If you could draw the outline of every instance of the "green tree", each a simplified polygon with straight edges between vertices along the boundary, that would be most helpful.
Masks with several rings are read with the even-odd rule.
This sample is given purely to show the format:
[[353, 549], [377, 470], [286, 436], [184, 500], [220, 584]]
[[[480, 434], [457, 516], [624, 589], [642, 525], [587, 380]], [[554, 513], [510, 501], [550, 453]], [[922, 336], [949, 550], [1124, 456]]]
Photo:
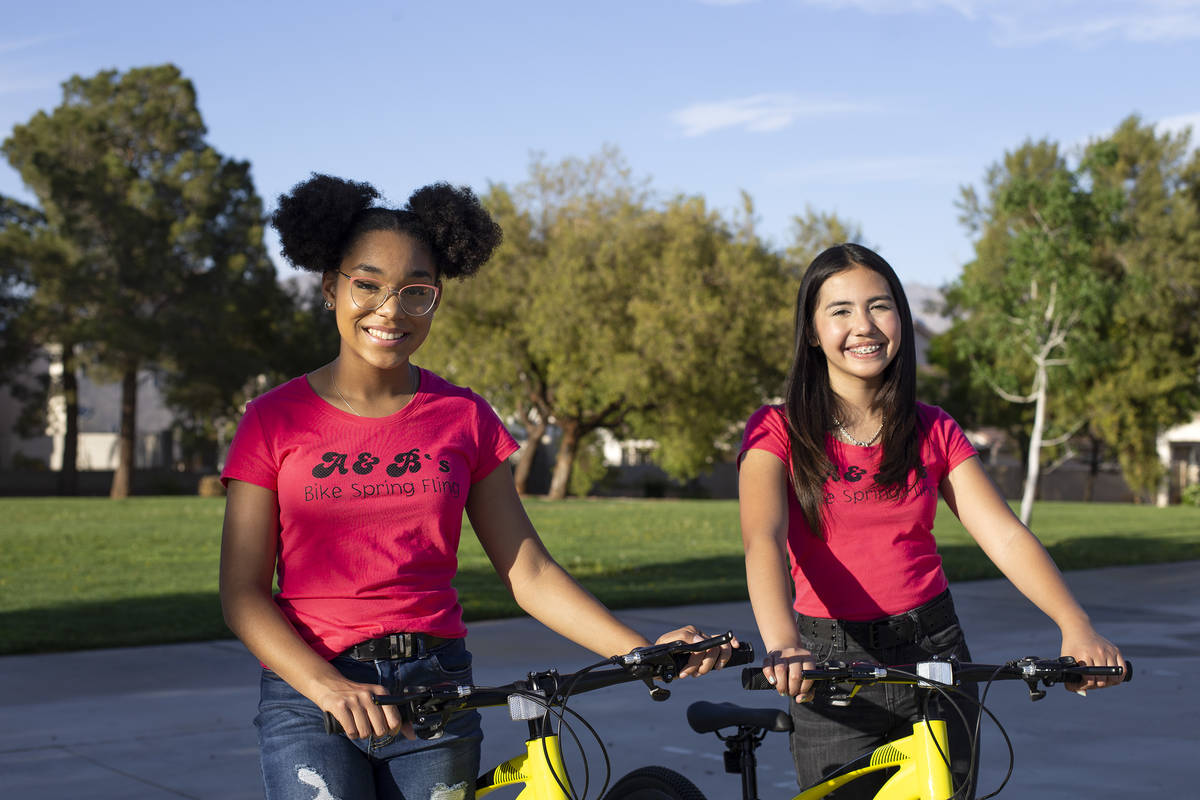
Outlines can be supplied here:
[[[237, 381], [237, 372], [246, 368], [245, 350], [263, 338], [255, 335], [274, 302], [273, 269], [262, 251], [262, 211], [245, 163], [225, 158], [204, 141], [206, 132], [192, 85], [175, 66], [167, 65], [72, 78], [63, 84], [63, 102], [50, 113], [39, 112], [29, 122], [15, 127], [2, 150], [38, 199], [50, 229], [70, 245], [70, 263], [59, 264], [58, 280], [35, 287], [48, 304], [69, 304], [77, 312], [81, 334], [76, 341], [97, 376], [118, 378], [122, 386], [119, 461], [110, 495], [127, 496], [134, 462], [138, 371], [143, 368], [172, 366], [178, 379], [167, 394], [201, 412], [213, 408]], [[210, 393], [200, 385], [207, 380], [215, 388]]]
[[617, 151], [609, 149], [588, 160], [568, 159], [555, 165], [535, 158], [529, 180], [515, 189], [494, 185], [485, 199], [505, 231], [505, 242], [488, 267], [470, 282], [450, 288], [438, 314], [439, 335], [426, 343], [427, 355], [445, 373], [478, 389], [503, 411], [527, 421], [530, 442], [537, 443], [540, 425], [553, 422], [561, 432], [550, 495], [565, 496], [578, 450], [589, 434], [601, 428], [658, 441], [655, 460], [674, 476], [692, 476], [714, 460], [720, 445], [762, 397], [778, 391], [790, 336], [788, 312], [775, 313], [788, 284], [780, 259], [762, 246], [753, 230], [751, 208], [735, 231], [697, 197], [676, 197], [664, 203], [654, 203], [644, 182], [635, 181]]
[[798, 280], [816, 255], [833, 245], [850, 242], [866, 245], [861, 227], [856, 223], [839, 218], [835, 213], [821, 212], [807, 205], [803, 214], [793, 216], [791, 228], [791, 241], [785, 251], [785, 258], [792, 268]]
[[1041, 467], [1042, 449], [1063, 444], [1085, 424], [1081, 400], [1110, 357], [1107, 334], [1115, 288], [1112, 263], [1104, 256], [1105, 244], [1113, 235], [1111, 220], [1120, 200], [1114, 192], [1087, 186], [1078, 171], [1070, 169], [1054, 144], [1046, 141], [1022, 145], [987, 172], [987, 197], [981, 201], [972, 188], [963, 191], [965, 219], [979, 237], [975, 245], [976, 256], [948, 292], [950, 308], [967, 322], [956, 327], [956, 345], [983, 381], [1006, 401], [1033, 405], [1020, 517], [1028, 525]]
[[1190, 133], [1158, 133], [1134, 115], [1120, 122], [1113, 134], [1089, 145], [1088, 178], [1097, 189], [1120, 194], [1121, 204], [1116, 218], [1123, 235], [1112, 242], [1110, 255], [1115, 264], [1120, 285], [1111, 310], [1113, 357], [1087, 397], [1092, 427], [1116, 453], [1128, 484], [1150, 495], [1163, 475], [1156, 444], [1160, 432], [1191, 417], [1200, 406], [1200, 228], [1200, 154], [1193, 150]]
[[[17, 429], [29, 436], [37, 427], [44, 430], [49, 422], [46, 413], [49, 397], [61, 397], [64, 444], [57, 488], [60, 494], [75, 495], [78, 487], [77, 467], [79, 408], [77, 343], [84, 334], [85, 321], [71, 301], [71, 283], [81, 275], [77, 251], [65, 240], [40, 211], [8, 198], [0, 198], [0, 268], [7, 288], [2, 302], [3, 310], [4, 345], [0, 346], [0, 377], [7, 377], [12, 395], [24, 406]], [[58, 358], [63, 371], [52, 381], [49, 377], [33, 386], [16, 378], [18, 371], [28, 367], [39, 349]]]

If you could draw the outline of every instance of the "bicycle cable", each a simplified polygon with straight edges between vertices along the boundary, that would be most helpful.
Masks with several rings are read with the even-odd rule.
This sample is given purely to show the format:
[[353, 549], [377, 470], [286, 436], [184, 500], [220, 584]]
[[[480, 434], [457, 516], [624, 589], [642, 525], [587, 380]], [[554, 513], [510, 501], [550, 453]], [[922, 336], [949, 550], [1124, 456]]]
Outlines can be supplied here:
[[[989, 677], [979, 699], [970, 696], [957, 687], [950, 684], [942, 684], [899, 669], [889, 668], [890, 672], [908, 678], [916, 678], [947, 699], [961, 719], [971, 747], [971, 757], [968, 767], [966, 782], [955, 791], [951, 799], [970, 796], [969, 791], [977, 783], [979, 765], [978, 758], [982, 719], [982, 713], [976, 718], [973, 732], [965, 714], [950, 695], [951, 691], [960, 699], [968, 701], [976, 706], [989, 717], [1005, 741], [1008, 752], [1008, 765], [1006, 774], [1000, 785], [995, 791], [975, 800], [987, 800], [999, 794], [1010, 779], [1015, 765], [1015, 752], [1010, 738], [1000, 721], [985, 705], [986, 697], [997, 676], [1010, 665], [1005, 664], [998, 667]], [[935, 739], [935, 745], [945, 764], [949, 767], [950, 761], [947, 754], [943, 752]], [[927, 695], [923, 703], [928, 704], [929, 699]]]
[[[992, 720], [1003, 737], [1007, 746], [1009, 757], [1009, 761], [1005, 776], [996, 790], [976, 800], [987, 800], [998, 795], [1004, 788], [1011, 778], [1015, 765], [1015, 754], [1011, 740], [1006, 731], [997, 718], [984, 705], [988, 692], [998, 676], [1009, 665], [1005, 664], [998, 667], [989, 677], [985, 684], [979, 701], [981, 709], [985, 711]], [[980, 734], [982, 717], [976, 719], [975, 737], [977, 740]]]
[[[549, 698], [533, 691], [518, 690], [510, 693], [526, 699], [543, 709], [545, 713], [539, 718], [538, 731], [546, 766], [564, 796], [572, 800], [585, 800], [590, 784], [590, 770], [584, 748], [572, 725], [564, 720], [561, 712], [557, 713], [559, 724], [557, 729], [550, 729], [549, 719], [556, 714], [555, 705]], [[558, 775], [551, 760], [546, 737], [552, 734], [561, 737], [561, 732], [564, 727], [574, 743], [584, 765], [584, 793], [581, 797], [570, 783], [568, 774]], [[592, 726], [576, 710], [563, 708], [563, 711], [569, 713], [585, 726], [594, 739], [603, 747], [598, 734]], [[606, 767], [609, 761], [605, 752]], [[565, 761], [563, 766], [566, 771]]]
[[[564, 726], [575, 742], [584, 768], [584, 790], [582, 796], [576, 793], [569, 779], [569, 770], [563, 761], [564, 774], [561, 780], [551, 765], [551, 772], [562, 792], [573, 800], [586, 800], [590, 787], [591, 778], [589, 761], [581, 741], [575, 733], [570, 723], [566, 721], [565, 716], [568, 712], [585, 727], [599, 748], [604, 764], [604, 779], [598, 797], [602, 798], [607, 790], [611, 779], [611, 762], [602, 738], [584, 717], [573, 709], [567, 708], [567, 702], [573, 694], [575, 685], [588, 673], [605, 666], [621, 664], [618, 658], [614, 657], [588, 666], [574, 673], [569, 682], [555, 692], [562, 698], [558, 704], [547, 704], [547, 713], [542, 721], [548, 722], [551, 717], [557, 717], [558, 724], [553, 733], [561, 738], [561, 731]], [[548, 763], [548, 748], [543, 737], [542, 747]]]
[[[949, 800], [956, 800], [961, 794], [964, 798], [969, 797], [969, 788], [972, 782], [972, 772], [975, 768], [975, 741], [970, 736], [970, 724], [965, 713], [958, 705], [951, 693], [961, 694], [962, 699], [975, 700], [964, 694], [951, 684], [946, 684], [889, 666], [888, 672], [903, 677], [917, 680], [918, 684], [941, 696], [960, 718], [964, 730], [968, 732], [969, 741], [971, 745], [972, 758], [968, 765], [967, 777], [963, 784], [957, 787]], [[953, 778], [952, 763], [948, 753], [942, 750], [941, 744], [935, 738], [933, 742], [939, 756]], [[925, 693], [922, 699], [922, 716], [928, 719], [928, 711], [931, 694]]]

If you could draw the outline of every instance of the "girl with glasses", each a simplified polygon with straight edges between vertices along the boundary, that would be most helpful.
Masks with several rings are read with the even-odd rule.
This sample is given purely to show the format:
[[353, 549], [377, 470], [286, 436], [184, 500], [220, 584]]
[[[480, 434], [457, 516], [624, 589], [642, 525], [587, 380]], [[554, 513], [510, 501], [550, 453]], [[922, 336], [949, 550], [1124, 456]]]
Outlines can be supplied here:
[[[783, 404], [761, 407], [748, 421], [739, 458], [739, 505], [750, 597], [766, 652], [763, 674], [790, 703], [795, 726], [792, 743], [798, 782], [805, 787], [861, 753], [909, 731], [919, 715], [913, 690], [881, 685], [860, 691], [849, 703], [800, 678], [802, 669], [827, 659], [898, 664], [951, 656], [970, 659], [931, 531], [939, 494], [998, 568], [1062, 630], [1062, 653], [1090, 665], [1123, 665], [1120, 651], [1096, 632], [1043, 547], [1012, 512], [981, 467], [980, 460], [955, 421], [942, 410], [915, 400], [916, 362], [912, 316], [899, 279], [885, 259], [863, 246], [845, 243], [818, 254], [803, 276], [796, 301], [795, 350]], [[961, 776], [969, 764], [965, 723], [951, 710], [952, 769]], [[858, 779], [830, 797], [872, 797], [884, 778], [873, 786]], [[1078, 689], [1116, 685], [1101, 677]], [[961, 709], [970, 722], [977, 713], [965, 703]]]
[[[471, 657], [453, 579], [464, 510], [496, 570], [523, 609], [560, 634], [607, 657], [649, 644], [577, 584], [548, 554], [524, 512], [505, 461], [518, 447], [484, 399], [411, 362], [430, 332], [446, 278], [468, 278], [484, 265], [501, 240], [501, 231], [469, 189], [437, 184], [421, 188], [399, 209], [376, 206], [378, 192], [369, 185], [317, 174], [281, 197], [272, 219], [289, 262], [321, 274], [324, 304], [335, 317], [340, 340], [337, 358], [250, 401], [232, 444], [222, 478], [228, 489], [221, 558], [221, 598], [227, 624], [264, 666], [257, 720], [267, 798], [469, 797], [477, 771], [481, 736], [478, 713], [456, 716], [438, 740], [414, 740], [393, 706], [376, 706], [371, 697], [414, 685], [471, 681]], [[704, 674], [729, 655], [716, 649], [695, 658], [685, 673]], [[697, 641], [703, 634], [689, 625], [659, 639]], [[332, 713], [348, 734], [326, 735], [322, 712]]]

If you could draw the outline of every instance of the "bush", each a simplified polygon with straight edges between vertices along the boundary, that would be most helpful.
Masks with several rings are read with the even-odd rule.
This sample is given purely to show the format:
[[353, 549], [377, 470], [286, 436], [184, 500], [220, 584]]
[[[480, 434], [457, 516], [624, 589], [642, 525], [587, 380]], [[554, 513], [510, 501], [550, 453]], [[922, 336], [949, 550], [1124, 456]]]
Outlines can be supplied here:
[[1193, 484], [1183, 488], [1181, 495], [1181, 502], [1185, 505], [1200, 507], [1200, 484]]
[[205, 475], [200, 478], [198, 485], [198, 495], [202, 497], [225, 497], [225, 488], [218, 475]]

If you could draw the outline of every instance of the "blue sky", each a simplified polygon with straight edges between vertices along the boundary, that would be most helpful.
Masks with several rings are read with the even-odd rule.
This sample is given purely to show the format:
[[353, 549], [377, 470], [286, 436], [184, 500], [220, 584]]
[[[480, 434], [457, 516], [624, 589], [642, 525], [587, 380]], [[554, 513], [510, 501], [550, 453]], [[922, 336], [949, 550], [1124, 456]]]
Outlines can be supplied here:
[[[595, 153], [606, 144], [618, 145], [633, 169], [662, 194], [702, 194], [719, 209], [733, 210], [743, 189], [755, 200], [762, 232], [779, 247], [787, 242], [791, 218], [807, 206], [855, 221], [907, 282], [940, 285], [955, 278], [972, 249], [954, 206], [961, 185], [980, 182], [986, 168], [1028, 138], [1050, 138], [1072, 147], [1104, 134], [1131, 112], [1171, 130], [1200, 123], [1200, 0], [643, 0], [639, 2], [359, 2], [337, 9], [330, 2], [19, 2], [0, 0], [0, 134], [59, 103], [61, 82], [72, 75], [173, 61], [196, 84], [211, 143], [225, 154], [251, 161], [257, 188], [268, 202], [313, 170], [371, 181], [397, 203], [421, 184], [444, 179], [485, 191], [489, 183], [520, 183], [535, 151], [552, 160]], [[14, 171], [1, 163], [0, 192], [31, 200]]]

